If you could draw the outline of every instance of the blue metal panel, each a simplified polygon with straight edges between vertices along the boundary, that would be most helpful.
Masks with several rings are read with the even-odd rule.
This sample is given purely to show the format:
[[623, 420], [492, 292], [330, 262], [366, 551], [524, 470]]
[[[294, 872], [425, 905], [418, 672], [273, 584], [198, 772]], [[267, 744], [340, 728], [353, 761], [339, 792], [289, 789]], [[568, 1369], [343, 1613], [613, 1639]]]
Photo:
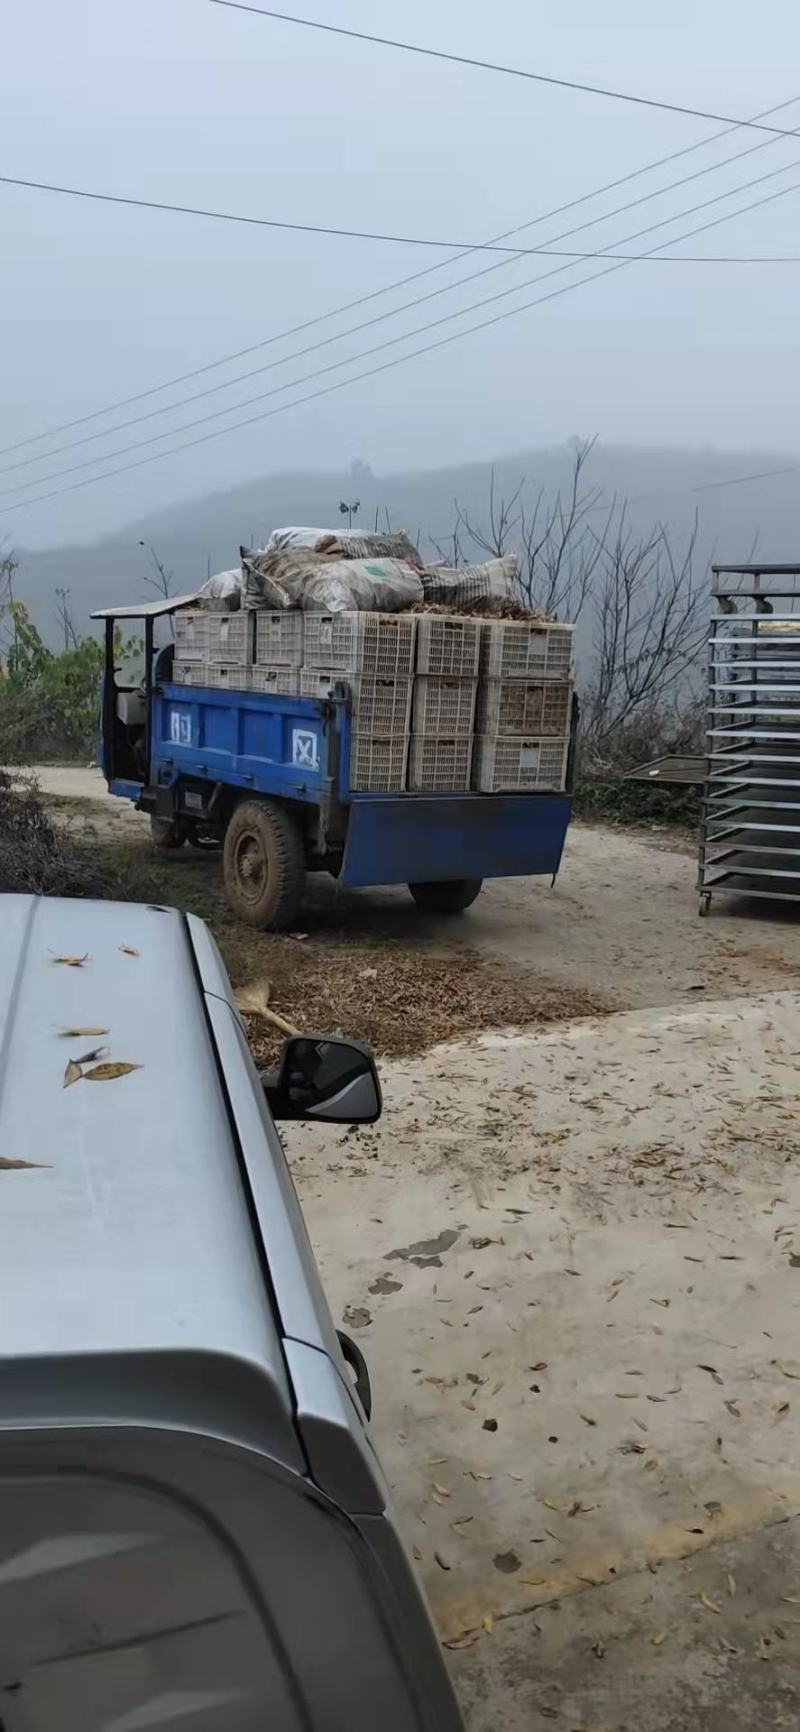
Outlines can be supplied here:
[[166, 684], [154, 698], [150, 780], [163, 787], [171, 785], [182, 774], [308, 802], [319, 802], [335, 764], [337, 737], [322, 705], [313, 700], [288, 698], [256, 693]]
[[433, 796], [407, 794], [399, 796], [352, 796], [341, 880], [351, 886], [545, 874], [552, 876], [558, 871], [572, 805], [568, 795], [486, 795], [476, 794]]
[[138, 801], [143, 789], [143, 782], [120, 778], [114, 778], [109, 784], [109, 791], [112, 796]]

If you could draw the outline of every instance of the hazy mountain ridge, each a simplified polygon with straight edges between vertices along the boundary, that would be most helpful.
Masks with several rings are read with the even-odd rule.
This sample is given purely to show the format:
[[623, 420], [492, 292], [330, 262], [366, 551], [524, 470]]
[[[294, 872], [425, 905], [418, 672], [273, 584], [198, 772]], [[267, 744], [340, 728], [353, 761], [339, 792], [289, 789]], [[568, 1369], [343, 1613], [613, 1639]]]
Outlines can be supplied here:
[[[432, 554], [431, 538], [444, 544], [453, 529], [456, 498], [475, 520], [487, 519], [490, 478], [494, 468], [496, 495], [509, 494], [524, 477], [532, 498], [541, 488], [547, 498], [569, 482], [573, 448], [569, 444], [554, 448], [530, 449], [484, 461], [432, 470], [375, 475], [364, 462], [328, 472], [294, 472], [270, 475], [151, 514], [91, 543], [38, 550], [17, 545], [16, 590], [49, 642], [57, 641], [53, 599], [57, 587], [67, 588], [77, 630], [85, 629], [92, 609], [153, 596], [145, 582], [148, 556], [140, 541], [155, 548], [165, 567], [174, 573], [173, 591], [190, 590], [212, 571], [238, 564], [239, 544], [263, 541], [270, 528], [282, 523], [338, 524], [340, 500], [361, 501], [355, 523], [360, 527], [384, 526], [386, 512], [392, 525], [421, 535], [424, 550]], [[641, 530], [662, 519], [677, 539], [689, 535], [696, 510], [700, 517], [699, 559], [747, 560], [756, 541], [759, 558], [800, 562], [800, 462], [796, 473], [703, 493], [695, 488], [796, 462], [791, 455], [751, 450], [731, 451], [597, 445], [585, 472], [585, 488], [600, 487], [607, 500], [628, 498], [631, 523]]]

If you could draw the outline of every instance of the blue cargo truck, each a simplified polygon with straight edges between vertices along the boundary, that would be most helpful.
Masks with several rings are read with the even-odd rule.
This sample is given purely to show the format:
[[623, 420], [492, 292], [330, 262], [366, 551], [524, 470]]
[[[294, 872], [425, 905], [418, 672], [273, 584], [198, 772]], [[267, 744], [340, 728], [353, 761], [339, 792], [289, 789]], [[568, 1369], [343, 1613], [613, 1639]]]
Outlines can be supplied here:
[[[356, 792], [349, 785], [351, 721], [350, 691], [344, 679], [325, 699], [284, 697], [260, 692], [178, 684], [172, 681], [172, 644], [156, 647], [158, 623], [196, 598], [185, 596], [154, 603], [102, 610], [93, 616], [105, 624], [105, 668], [102, 715], [102, 766], [111, 794], [131, 800], [150, 817], [154, 840], [161, 847], [222, 845], [226, 894], [236, 916], [255, 927], [279, 928], [293, 922], [302, 903], [307, 872], [324, 871], [346, 886], [407, 884], [418, 907], [426, 913], [458, 913], [474, 902], [486, 878], [557, 874], [571, 813], [572, 751], [565, 792], [424, 794]], [[120, 655], [120, 635], [140, 621], [143, 627], [144, 667], [141, 678], [126, 677]]]

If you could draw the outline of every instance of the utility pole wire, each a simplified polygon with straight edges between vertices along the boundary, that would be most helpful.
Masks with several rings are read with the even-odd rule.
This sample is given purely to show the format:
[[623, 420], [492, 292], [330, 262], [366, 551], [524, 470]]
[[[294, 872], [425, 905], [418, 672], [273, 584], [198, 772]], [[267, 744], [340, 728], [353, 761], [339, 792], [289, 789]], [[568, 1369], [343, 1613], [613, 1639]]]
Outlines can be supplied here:
[[243, 0], [209, 0], [212, 4], [337, 36], [508, 76], [572, 91], [584, 93], [699, 119], [720, 122], [733, 126], [746, 126], [783, 136], [781, 129], [767, 126], [757, 119], [740, 119], [708, 110], [557, 76], [425, 46], [248, 4]]
[[[106, 439], [129, 428], [224, 391], [253, 377], [286, 365], [291, 361], [326, 348], [362, 331], [384, 323], [387, 318], [395, 318], [404, 312], [455, 291], [462, 286], [507, 269], [516, 260], [504, 258], [499, 261], [402, 303], [389, 313], [380, 313], [272, 361], [247, 370], [224, 381], [178, 400], [129, 418], [112, 428], [82, 435], [41, 455], [32, 454], [0, 469], [0, 476], [47, 461], [78, 446]], [[770, 138], [733, 153], [717, 163], [680, 177], [655, 193], [644, 193], [597, 217], [589, 218], [551, 238], [551, 242], [542, 251], [544, 255], [560, 256], [555, 249], [555, 243], [586, 231], [642, 205], [650, 203], [652, 199], [704, 178], [722, 168], [774, 147], [779, 141]], [[612, 247], [618, 247], [649, 233], [656, 227], [666, 226], [686, 215], [734, 195], [744, 189], [742, 183], [728, 192], [719, 194], [704, 203], [667, 218], [614, 242], [597, 252], [579, 256], [603, 258], [611, 256]], [[657, 260], [645, 254], [617, 254], [613, 255], [628, 262], [671, 262], [665, 259]], [[760, 179], [774, 178], [796, 166], [796, 161], [773, 171]], [[41, 485], [47, 477], [41, 477], [28, 482], [19, 482], [20, 487]], [[693, 230], [681, 236], [676, 236], [673, 245], [703, 230]], [[181, 429], [172, 429], [154, 438], [168, 437]], [[480, 302], [461, 310], [467, 312], [486, 303]], [[744, 187], [760, 184], [758, 179], [743, 185]], [[289, 388], [293, 382], [289, 381], [286, 386], [277, 389]], [[344, 360], [333, 365], [345, 365]], [[104, 461], [102, 454], [96, 461]], [[535, 282], [541, 277], [527, 280]], [[565, 254], [569, 259], [575, 255]], [[505, 293], [514, 293], [512, 288]], [[519, 288], [527, 286], [524, 282]]]
[[[98, 409], [42, 432], [14, 442], [7, 447], [0, 447], [0, 456], [46, 440], [124, 408], [131, 406], [247, 356], [345, 314], [410, 284], [445, 269], [461, 257], [468, 258], [474, 249], [469, 249], [461, 255], [455, 254], [452, 260], [440, 261], [323, 313], [220, 358]], [[589, 193], [583, 194], [494, 237], [494, 241], [502, 241], [564, 214], [660, 168], [719, 141], [738, 128], [738, 123], [727, 127], [705, 139], [679, 149], [625, 174]], [[794, 105], [799, 98], [793, 97], [760, 112], [754, 119], [759, 119]], [[671, 188], [664, 188], [643, 196], [639, 203], [658, 196]], [[385, 313], [386, 318], [396, 317], [396, 310]], [[700, 173], [712, 172], [720, 163]], [[597, 217], [594, 222], [604, 220]]]
[[[99, 475], [88, 477], [81, 481], [69, 483], [67, 487], [55, 489], [48, 493], [36, 495], [31, 499], [20, 501], [0, 507], [0, 515], [19, 509], [21, 505], [36, 504], [68, 492], [78, 490], [96, 483], [139, 468], [153, 462], [205, 443], [229, 433], [274, 417], [294, 408], [319, 399], [362, 380], [381, 374], [413, 359], [433, 352], [474, 333], [494, 326], [533, 307], [550, 301], [586, 284], [620, 270], [629, 268], [626, 260], [616, 260], [606, 269], [574, 282], [562, 285], [524, 303], [519, 307], [513, 308], [480, 321], [462, 331], [457, 331], [398, 357], [359, 372], [344, 380], [338, 381], [268, 410], [262, 410], [257, 414], [235, 423], [230, 427], [218, 429], [169, 449], [104, 472]], [[748, 210], [775, 200], [800, 189], [800, 181], [756, 201], [750, 206], [743, 208]], [[736, 211], [712, 220], [694, 232], [703, 232], [707, 229], [731, 220], [745, 211]], [[190, 425], [197, 425], [217, 418], [217, 413], [211, 416], [200, 418]], [[447, 319], [435, 322], [440, 324], [464, 315], [450, 314]], [[657, 251], [661, 247], [671, 244], [668, 240], [659, 244], [651, 251]], [[139, 446], [156, 442], [155, 438], [141, 442]], [[391, 341], [404, 340], [416, 333], [407, 333], [405, 339], [394, 339]], [[379, 348], [389, 347], [391, 343], [383, 343]], [[352, 361], [365, 357], [351, 357]], [[261, 398], [252, 398], [251, 402], [261, 400]], [[560, 266], [559, 272], [569, 267]], [[40, 485], [47, 478], [41, 478]], [[126, 449], [133, 449], [138, 447], [131, 446]], [[234, 411], [230, 410], [221, 413], [230, 413]], [[545, 275], [559, 274], [552, 272]], [[274, 393], [265, 393], [267, 396]], [[717, 201], [706, 201], [712, 203]]]

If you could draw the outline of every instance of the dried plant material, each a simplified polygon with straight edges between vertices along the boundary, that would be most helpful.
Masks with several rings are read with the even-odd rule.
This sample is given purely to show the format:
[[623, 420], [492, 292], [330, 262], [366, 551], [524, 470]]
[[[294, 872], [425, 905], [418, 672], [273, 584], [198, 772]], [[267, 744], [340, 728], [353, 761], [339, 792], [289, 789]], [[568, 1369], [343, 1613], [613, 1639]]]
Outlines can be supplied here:
[[450, 1527], [462, 1538], [467, 1537], [459, 1532], [461, 1529], [473, 1521], [473, 1516], [469, 1515], [459, 1518], [455, 1518], [450, 1523]]
[[737, 1404], [734, 1400], [730, 1399], [724, 1401], [724, 1405], [730, 1414], [737, 1419], [741, 1419], [741, 1412]]
[[668, 1635], [668, 1631], [664, 1630], [656, 1633], [652, 1638], [652, 1645], [659, 1648], [667, 1639]]
[[616, 1398], [619, 1399], [630, 1400], [639, 1399], [641, 1395], [641, 1391], [627, 1391], [623, 1392], [615, 1392]]
[[111, 1062], [97, 1065], [90, 1070], [84, 1073], [84, 1080], [97, 1082], [117, 1079], [129, 1074], [143, 1067], [140, 1063]]
[[552, 1510], [557, 1513], [569, 1513], [571, 1505], [567, 1501], [560, 1499], [549, 1497], [545, 1497], [541, 1499], [544, 1506]]
[[44, 1168], [46, 1164], [8, 1157], [0, 1157], [0, 1170], [5, 1171]]
[[721, 1607], [704, 1591], [697, 1595], [701, 1603], [707, 1610], [716, 1615], [720, 1615], [721, 1611]]
[[55, 955], [53, 958], [54, 963], [71, 967], [82, 967], [89, 958], [89, 952], [82, 955]]
[[786, 1595], [781, 1597], [783, 1603], [787, 1603], [793, 1605], [800, 1605], [800, 1596]]
[[596, 1427], [597, 1421], [590, 1416], [580, 1413], [579, 1417], [581, 1418], [584, 1423], [590, 1427]]
[[458, 1637], [444, 1641], [443, 1646], [449, 1650], [461, 1650], [469, 1648], [477, 1642], [479, 1638], [477, 1630], [472, 1632], [465, 1632]]
[[138, 958], [140, 954], [139, 950], [131, 946], [122, 943], [119, 947], [119, 951], [123, 954], [133, 957]]
[[450, 1490], [446, 1487], [438, 1482], [433, 1482], [433, 1490], [443, 1498], [449, 1498], [451, 1494]]
[[491, 1612], [485, 1614], [482, 1620], [482, 1627], [487, 1634], [491, 1634], [494, 1626], [494, 1618]]
[[78, 1066], [84, 1066], [95, 1062], [107, 1056], [110, 1049], [107, 1045], [105, 1046], [101, 1045], [81, 1055], [73, 1061]]
[[451, 1567], [449, 1563], [439, 1551], [435, 1550], [433, 1555], [436, 1562], [443, 1571], [450, 1571]]
[[107, 1027], [97, 1026], [78, 1026], [63, 1028], [60, 1032], [62, 1038], [73, 1038], [96, 1037], [105, 1035], [110, 1032]]
[[82, 1079], [82, 1070], [79, 1062], [70, 1059], [67, 1063], [64, 1074], [63, 1085], [65, 1089], [78, 1081]]
[[669, 1298], [652, 1298], [650, 1302], [663, 1308], [669, 1308], [671, 1302]]
[[699, 1364], [698, 1368], [709, 1374], [717, 1385], [723, 1386], [723, 1379], [714, 1366], [706, 1364]]
[[775, 1364], [785, 1377], [795, 1380], [800, 1380], [800, 1363], [794, 1360], [775, 1360]]
[[790, 1410], [790, 1403], [785, 1400], [775, 1404], [774, 1410], [777, 1416], [781, 1416]]
[[735, 1597], [737, 1589], [737, 1584], [735, 1576], [731, 1573], [729, 1573], [727, 1579], [728, 1591], [731, 1598]]
[[477, 1481], [484, 1480], [488, 1481], [493, 1477], [491, 1473], [479, 1470], [464, 1470], [465, 1476]]
[[757, 1657], [763, 1661], [768, 1661], [772, 1656], [771, 1642], [768, 1638], [762, 1635], [759, 1641], [757, 1652]]
[[519, 1578], [520, 1582], [525, 1585], [533, 1588], [537, 1588], [543, 1586], [547, 1583], [548, 1578], [544, 1575], [530, 1576], [525, 1575]]
[[412, 1546], [412, 1554], [416, 1561], [422, 1561], [423, 1554], [418, 1545], [414, 1544]]

